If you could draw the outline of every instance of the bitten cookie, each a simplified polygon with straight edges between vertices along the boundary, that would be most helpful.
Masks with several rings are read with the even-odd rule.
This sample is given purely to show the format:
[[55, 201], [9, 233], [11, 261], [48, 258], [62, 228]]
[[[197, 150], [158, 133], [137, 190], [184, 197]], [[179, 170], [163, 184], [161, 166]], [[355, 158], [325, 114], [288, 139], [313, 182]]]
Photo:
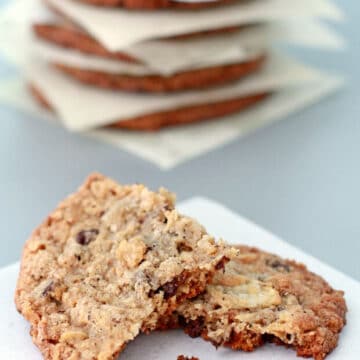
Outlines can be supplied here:
[[174, 196], [165, 190], [151, 192], [142, 185], [123, 186], [99, 174], [92, 174], [76, 193], [65, 199], [40, 227], [36, 229], [25, 245], [15, 296], [16, 308], [31, 323], [31, 337], [46, 359], [96, 359], [101, 360], [114, 359], [140, 331], [150, 331], [157, 327], [158, 319], [172, 311], [183, 301], [196, 295], [203, 290], [216, 269], [223, 266], [225, 259], [222, 245], [218, 245], [195, 220], [181, 215], [174, 209]]
[[266, 59], [266, 55], [262, 55], [248, 61], [224, 65], [219, 65], [203, 68], [183, 71], [170, 75], [143, 75], [139, 76], [123, 74], [115, 74], [99, 71], [83, 69], [58, 63], [55, 64], [56, 68], [71, 77], [87, 85], [114, 90], [121, 90], [139, 92], [166, 93], [178, 91], [192, 90], [217, 86], [238, 80], [261, 69], [265, 63]]
[[190, 3], [186, 2], [177, 1], [169, 0], [77, 0], [85, 3], [94, 5], [98, 6], [115, 7], [123, 7], [129, 9], [141, 9], [152, 10], [168, 8], [193, 10], [216, 6], [217, 6], [231, 2], [232, 0], [203, 1]]
[[[176, 327], [176, 317], [187, 333], [194, 338], [200, 336], [218, 346], [226, 346], [236, 350], [252, 351], [266, 341], [293, 347], [299, 356], [312, 357], [317, 360], [321, 360], [337, 346], [339, 334], [345, 323], [346, 306], [343, 292], [334, 290], [322, 278], [307, 270], [305, 266], [253, 248], [240, 246], [238, 254], [232, 258], [223, 271], [217, 272], [211, 284], [207, 286], [205, 293], [190, 301], [186, 301], [178, 310], [174, 316], [169, 318], [169, 327]], [[168, 326], [162, 324], [163, 329]]]
[[[259, 93], [211, 103], [200, 104], [178, 108], [161, 112], [148, 114], [128, 119], [114, 120], [114, 123], [108, 126], [115, 128], [136, 131], [156, 131], [162, 128], [172, 126], [185, 125], [218, 118], [243, 111], [267, 99], [272, 94], [268, 92]], [[30, 85], [30, 90], [34, 97], [40, 105], [49, 110], [53, 110], [51, 105], [44, 94], [34, 85]]]

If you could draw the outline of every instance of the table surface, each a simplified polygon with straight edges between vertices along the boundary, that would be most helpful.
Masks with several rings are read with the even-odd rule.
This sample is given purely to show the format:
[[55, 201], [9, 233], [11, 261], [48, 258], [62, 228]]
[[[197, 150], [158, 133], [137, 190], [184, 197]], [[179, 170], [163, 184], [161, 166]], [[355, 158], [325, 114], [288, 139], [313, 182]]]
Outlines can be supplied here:
[[[190, 161], [167, 172], [163, 172], [153, 165], [125, 152], [87, 138], [76, 135], [5, 106], [0, 106], [0, 144], [1, 178], [0, 197], [2, 205], [0, 209], [0, 266], [10, 263], [19, 259], [23, 243], [34, 228], [65, 195], [73, 191], [91, 171], [99, 171], [124, 183], [142, 182], [155, 189], [163, 185], [177, 193], [179, 201], [197, 195], [209, 197], [222, 203], [311, 254], [332, 265], [355, 278], [360, 279], [360, 122], [359, 68], [360, 52], [359, 40], [360, 32], [356, 17], [360, 12], [359, 0], [337, 1], [349, 16], [348, 22], [335, 26], [350, 42], [345, 54], [299, 49], [291, 49], [298, 57], [310, 63], [345, 75], [349, 79], [347, 87], [343, 91], [284, 121]], [[0, 60], [0, 80], [15, 71]]]

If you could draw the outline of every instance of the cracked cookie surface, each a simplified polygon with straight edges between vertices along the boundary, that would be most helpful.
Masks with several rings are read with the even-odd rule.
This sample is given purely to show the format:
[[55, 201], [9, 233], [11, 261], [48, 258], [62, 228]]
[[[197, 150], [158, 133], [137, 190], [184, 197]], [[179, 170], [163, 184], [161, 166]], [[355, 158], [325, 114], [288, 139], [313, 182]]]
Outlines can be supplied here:
[[99, 174], [92, 174], [77, 192], [64, 200], [34, 232], [25, 245], [15, 297], [17, 309], [31, 323], [31, 335], [35, 344], [39, 347], [46, 359], [74, 359], [97, 360], [114, 359], [140, 331], [151, 331], [156, 327], [159, 318], [171, 312], [185, 299], [196, 295], [203, 290], [216, 268], [224, 263], [223, 246], [215, 243], [202, 226], [192, 219], [181, 215], [174, 209], [174, 196], [164, 189], [156, 193], [150, 191], [142, 185], [123, 186]]
[[266, 341], [270, 341], [295, 348], [299, 356], [310, 357], [321, 360], [336, 347], [340, 331], [345, 323], [346, 306], [343, 292], [332, 289], [325, 280], [308, 270], [305, 266], [250, 247], [240, 246], [238, 254], [232, 257], [225, 267], [224, 271], [219, 271], [214, 277], [211, 284], [207, 286], [205, 293], [181, 305], [173, 317], [169, 318], [168, 327], [176, 327], [180, 324], [191, 337], [201, 336], [215, 345], [231, 347], [235, 350], [252, 351]]

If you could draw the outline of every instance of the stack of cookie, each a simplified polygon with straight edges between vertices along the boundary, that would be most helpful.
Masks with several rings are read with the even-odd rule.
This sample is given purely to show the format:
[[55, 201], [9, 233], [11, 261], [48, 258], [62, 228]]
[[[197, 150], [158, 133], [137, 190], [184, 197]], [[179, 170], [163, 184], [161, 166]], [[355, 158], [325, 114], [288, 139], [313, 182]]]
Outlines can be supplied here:
[[[271, 55], [267, 53], [265, 35], [253, 45], [252, 40], [262, 27], [254, 22], [274, 15], [265, 13], [274, 5], [272, 0], [261, 9], [257, 1], [242, 1], [220, 0], [216, 1], [160, 0], [47, 0], [46, 3], [55, 16], [53, 21], [35, 23], [33, 29], [36, 36], [34, 48], [38, 57], [47, 62], [29, 69], [29, 77], [33, 93], [42, 104], [55, 111], [67, 124], [71, 117], [72, 129], [77, 129], [74, 111], [67, 117], [69, 106], [73, 111], [77, 106], [77, 98], [90, 99], [89, 93], [99, 99], [96, 105], [101, 111], [95, 116], [93, 110], [89, 111], [88, 117], [96, 116], [90, 126], [83, 125], [83, 129], [106, 125], [124, 129], [139, 130], [155, 130], [166, 126], [192, 123], [215, 118], [244, 110], [264, 100], [281, 86], [278, 79], [272, 83], [261, 77], [261, 73]], [[256, 87], [251, 81], [260, 77], [262, 81]], [[112, 110], [114, 103], [122, 103], [121, 109]], [[77, 94], [76, 98], [68, 94]], [[261, 34], [266, 34], [264, 27]], [[249, 81], [244, 85], [245, 78]]]
[[[31, 337], [46, 359], [114, 360], [130, 341], [140, 333], [181, 327], [192, 337], [201, 337], [217, 346], [225, 346], [237, 350], [252, 351], [267, 341], [294, 348], [298, 355], [322, 360], [336, 347], [340, 331], [345, 323], [346, 306], [342, 292], [334, 290], [320, 277], [308, 271], [305, 266], [247, 246], [232, 247], [215, 241], [195, 220], [179, 214], [174, 207], [174, 196], [163, 189], [156, 193], [150, 191], [142, 185], [123, 186], [99, 174], [92, 174], [78, 192], [62, 202], [58, 207], [34, 233], [25, 245], [15, 298], [17, 309], [32, 324]], [[158, 359], [157, 355], [146, 353], [144, 359]]]

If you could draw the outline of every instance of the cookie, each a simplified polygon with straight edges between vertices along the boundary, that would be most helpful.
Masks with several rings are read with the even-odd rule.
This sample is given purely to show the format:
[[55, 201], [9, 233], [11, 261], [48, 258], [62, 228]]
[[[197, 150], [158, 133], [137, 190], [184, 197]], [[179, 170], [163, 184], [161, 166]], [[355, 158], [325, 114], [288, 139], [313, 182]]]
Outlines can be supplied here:
[[[124, 52], [112, 52], [108, 50], [100, 43], [95, 39], [75, 25], [64, 19], [64, 22], [59, 24], [53, 23], [38, 23], [33, 25], [33, 31], [40, 39], [57, 45], [84, 53], [99, 56], [105, 58], [133, 63], [141, 64], [141, 61]], [[179, 35], [166, 38], [169, 39], [183, 41], [181, 40], [192, 39], [202, 36], [210, 36], [218, 34], [231, 33], [243, 29], [248, 28], [252, 25], [247, 26], [235, 26], [198, 32]]]
[[105, 58], [127, 62], [134, 63], [141, 63], [131, 56], [123, 52], [111, 52], [108, 50], [92, 37], [86, 33], [75, 27], [68, 24], [59, 24], [41, 23], [33, 25], [33, 30], [37, 37], [41, 39], [63, 47], [82, 52], [82, 53], [94, 55]]
[[[192, 338], [200, 336], [218, 346], [225, 346], [237, 350], [252, 351], [265, 342], [268, 341], [294, 348], [299, 356], [312, 357], [317, 360], [323, 360], [337, 345], [339, 334], [345, 323], [346, 306], [343, 292], [332, 289], [326, 281], [308, 270], [305, 266], [250, 247], [240, 246], [238, 254], [232, 258], [222, 271], [218, 272], [204, 293], [191, 301], [186, 301], [177, 311], [178, 321]], [[170, 318], [169, 327], [175, 327], [175, 315]], [[163, 321], [162, 328], [166, 327]]]
[[112, 74], [106, 72], [82, 69], [58, 63], [54, 64], [58, 69], [67, 75], [85, 84], [106, 89], [140, 92], [165, 93], [188, 90], [192, 90], [216, 86], [238, 80], [261, 69], [266, 61], [266, 55], [261, 55], [248, 61], [223, 65], [219, 65], [203, 68], [183, 71], [170, 75], [142, 75]]
[[[149, 114], [119, 121], [115, 121], [110, 127], [127, 130], [138, 131], [156, 131], [166, 127], [173, 126], [190, 124], [212, 119], [216, 119], [226, 115], [234, 114], [247, 109], [253, 106], [269, 97], [272, 94], [268, 92], [261, 92], [263, 93], [254, 94], [227, 100], [217, 101], [219, 102], [194, 105], [156, 113]], [[51, 104], [47, 101], [46, 96], [39, 91], [34, 85], [30, 85], [31, 91], [37, 101], [45, 108], [51, 109]]]
[[207, 120], [214, 119], [221, 120], [222, 116], [233, 114], [247, 109], [266, 99], [271, 94], [265, 92], [233, 99], [220, 101], [219, 102], [196, 105], [166, 111], [137, 117], [135, 118], [123, 120], [113, 124], [113, 127], [121, 129], [141, 131], [155, 131], [165, 127], [191, 124]]
[[158, 319], [172, 311], [183, 301], [202, 292], [217, 267], [223, 267], [225, 260], [223, 246], [216, 243], [196, 221], [180, 214], [174, 209], [174, 195], [161, 188], [158, 192], [152, 192], [142, 185], [121, 185], [99, 174], [92, 174], [77, 192], [65, 199], [32, 234], [24, 248], [15, 297], [17, 309], [31, 323], [31, 335], [35, 344], [39, 347], [45, 359], [90, 359], [107, 360], [114, 359], [140, 331], [147, 332], [157, 327]]
[[195, 2], [191, 3], [178, 1], [168, 0], [78, 0], [85, 3], [98, 6], [113, 7], [123, 7], [129, 9], [141, 9], [152, 10], [168, 8], [189, 10], [193, 10], [211, 7], [217, 6], [231, 2], [232, 0], [203, 1]]

